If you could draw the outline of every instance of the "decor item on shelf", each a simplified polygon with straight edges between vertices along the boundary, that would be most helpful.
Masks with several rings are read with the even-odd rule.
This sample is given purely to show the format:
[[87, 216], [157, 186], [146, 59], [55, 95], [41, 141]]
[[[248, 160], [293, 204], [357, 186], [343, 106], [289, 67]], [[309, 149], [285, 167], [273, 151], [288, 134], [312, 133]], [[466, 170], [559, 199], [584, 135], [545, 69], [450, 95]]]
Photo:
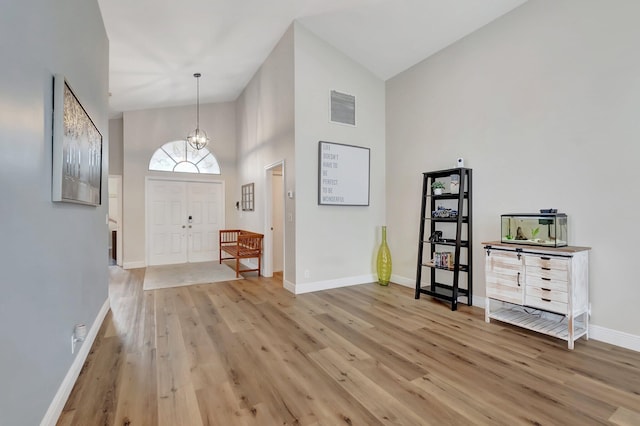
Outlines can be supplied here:
[[442, 194], [445, 187], [444, 183], [440, 181], [434, 181], [432, 184], [433, 194], [436, 195], [440, 195]]
[[429, 238], [429, 242], [433, 243], [438, 242], [441, 240], [443, 234], [442, 231], [434, 231]]
[[432, 261], [436, 268], [452, 269], [454, 265], [454, 257], [453, 253], [449, 252], [434, 252], [434, 257]]
[[187, 141], [194, 149], [199, 150], [205, 147], [209, 143], [209, 139], [205, 131], [199, 128], [199, 79], [202, 75], [199, 73], [195, 73], [194, 76], [197, 82], [197, 114], [196, 127], [187, 137]]
[[392, 267], [392, 262], [391, 255], [386, 239], [386, 226], [382, 226], [382, 239], [381, 244], [378, 251], [377, 258], [377, 269], [378, 281], [379, 285], [388, 286], [391, 275]]
[[460, 180], [460, 176], [457, 174], [452, 174], [450, 177], [450, 190], [451, 194], [458, 194], [459, 192]]
[[438, 206], [436, 210], [432, 212], [432, 217], [435, 218], [456, 218], [458, 214], [457, 210], [443, 207], [444, 206]]

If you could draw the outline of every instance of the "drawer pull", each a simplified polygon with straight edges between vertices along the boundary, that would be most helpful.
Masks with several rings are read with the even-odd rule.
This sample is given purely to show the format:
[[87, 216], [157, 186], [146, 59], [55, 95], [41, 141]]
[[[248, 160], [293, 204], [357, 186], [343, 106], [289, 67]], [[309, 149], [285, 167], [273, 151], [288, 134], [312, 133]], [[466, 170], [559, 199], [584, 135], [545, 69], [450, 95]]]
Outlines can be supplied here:
[[547, 302], [551, 302], [551, 299], [541, 298], [541, 300]]
[[551, 281], [551, 278], [541, 277], [542, 280], [547, 281]]
[[520, 286], [521, 286], [520, 281], [520, 277], [521, 273], [519, 271], [517, 274], [517, 285]]
[[545, 288], [541, 288], [542, 291], [551, 291], [551, 289]]
[[543, 260], [551, 260], [550, 257], [541, 256], [540, 259]]
[[551, 268], [541, 267], [542, 270], [549, 271], [551, 270]]

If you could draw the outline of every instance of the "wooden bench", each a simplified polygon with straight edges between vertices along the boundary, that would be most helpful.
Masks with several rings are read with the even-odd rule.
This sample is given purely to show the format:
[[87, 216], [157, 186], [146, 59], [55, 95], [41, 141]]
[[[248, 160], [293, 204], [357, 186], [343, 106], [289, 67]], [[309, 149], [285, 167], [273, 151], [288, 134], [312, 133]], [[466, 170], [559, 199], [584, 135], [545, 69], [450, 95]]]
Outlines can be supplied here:
[[[240, 277], [240, 272], [250, 272], [257, 271], [260, 277], [262, 246], [263, 234], [256, 233], [242, 230], [219, 230], [219, 236], [220, 264], [225, 260], [235, 259], [235, 265], [236, 277]], [[240, 259], [258, 258], [258, 269], [248, 269], [240, 270]], [[223, 257], [223, 253], [230, 256], [231, 257]]]

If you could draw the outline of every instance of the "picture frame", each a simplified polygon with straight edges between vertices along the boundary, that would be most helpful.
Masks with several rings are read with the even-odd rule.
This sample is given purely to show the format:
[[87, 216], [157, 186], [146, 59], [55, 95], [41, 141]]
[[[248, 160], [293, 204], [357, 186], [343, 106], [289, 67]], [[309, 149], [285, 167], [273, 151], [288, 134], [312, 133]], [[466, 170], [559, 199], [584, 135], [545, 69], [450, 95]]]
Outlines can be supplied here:
[[96, 206], [101, 205], [102, 179], [102, 136], [63, 75], [57, 73], [54, 77], [53, 105], [52, 176], [52, 202], [65, 202]]
[[361, 206], [369, 206], [370, 198], [370, 149], [365, 147], [320, 141], [318, 151], [318, 205]]

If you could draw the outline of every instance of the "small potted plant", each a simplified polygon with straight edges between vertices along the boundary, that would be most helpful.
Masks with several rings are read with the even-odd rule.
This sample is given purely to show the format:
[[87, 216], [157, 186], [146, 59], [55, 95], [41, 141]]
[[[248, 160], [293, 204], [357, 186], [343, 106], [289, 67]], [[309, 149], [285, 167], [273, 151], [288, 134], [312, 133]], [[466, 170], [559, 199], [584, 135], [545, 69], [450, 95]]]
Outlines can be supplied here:
[[444, 183], [440, 181], [434, 181], [432, 184], [432, 188], [434, 196], [435, 195], [440, 195], [442, 194], [445, 187]]

